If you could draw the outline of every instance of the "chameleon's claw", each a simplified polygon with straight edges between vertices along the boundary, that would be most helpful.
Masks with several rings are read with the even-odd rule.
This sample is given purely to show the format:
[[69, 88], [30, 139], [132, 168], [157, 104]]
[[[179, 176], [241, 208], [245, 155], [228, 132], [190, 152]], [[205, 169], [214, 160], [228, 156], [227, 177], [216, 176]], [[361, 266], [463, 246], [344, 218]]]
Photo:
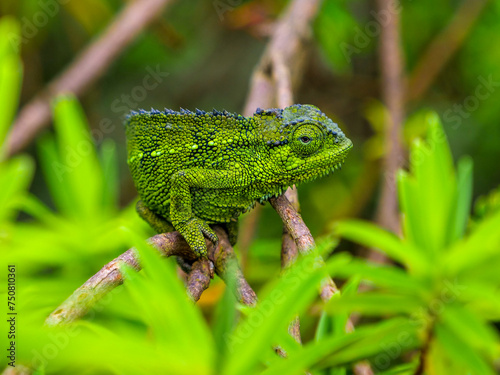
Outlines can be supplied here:
[[205, 240], [205, 237], [214, 243], [216, 247], [218, 243], [218, 238], [215, 232], [210, 228], [206, 222], [200, 219], [195, 217], [184, 223], [179, 224], [176, 228], [179, 232], [184, 238], [188, 244], [198, 257], [207, 257], [207, 248]]

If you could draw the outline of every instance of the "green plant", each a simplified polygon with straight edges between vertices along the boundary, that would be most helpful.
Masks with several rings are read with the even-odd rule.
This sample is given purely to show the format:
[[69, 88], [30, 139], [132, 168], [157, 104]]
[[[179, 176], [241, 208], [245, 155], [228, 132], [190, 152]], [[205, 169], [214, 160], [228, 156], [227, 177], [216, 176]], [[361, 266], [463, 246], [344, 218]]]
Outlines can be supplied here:
[[[213, 313], [189, 302], [172, 262], [162, 259], [143, 243], [150, 232], [129, 206], [120, 211], [115, 144], [109, 139], [96, 148], [83, 112], [75, 97], [62, 97], [54, 103], [54, 131], [44, 135], [37, 143], [40, 165], [54, 209], [28, 191], [36, 166], [27, 154], [5, 159], [5, 137], [16, 110], [22, 73], [20, 59], [10, 40], [20, 37], [15, 21], [6, 18], [0, 22], [0, 142], [0, 258], [3, 264], [17, 264], [17, 308], [19, 312], [17, 363], [31, 366], [37, 374], [148, 374], [152, 373], [203, 374], [303, 374], [305, 368], [315, 374], [348, 374], [353, 363], [367, 358], [380, 374], [494, 374], [498, 369], [500, 342], [492, 323], [500, 321], [499, 284], [500, 215], [496, 193], [479, 201], [473, 222], [469, 220], [472, 184], [472, 160], [464, 157], [455, 170], [447, 141], [436, 115], [428, 115], [426, 125], [418, 114], [408, 129], [409, 136], [429, 127], [427, 140], [412, 143], [410, 170], [397, 176], [404, 234], [399, 237], [364, 221], [340, 221], [335, 234], [370, 248], [378, 248], [396, 262], [394, 266], [375, 265], [343, 253], [333, 255], [322, 268], [316, 261], [316, 252], [303, 258], [281, 278], [272, 281], [265, 267], [258, 277], [266, 283], [259, 291], [260, 302], [256, 308], [240, 307], [231, 291], [235, 282], [230, 280]], [[85, 319], [69, 327], [43, 328], [44, 318], [75, 289], [113, 257], [132, 246], [138, 247], [145, 270], [138, 274], [125, 268], [126, 285], [116, 289], [98, 304]], [[318, 23], [318, 34], [329, 57], [340, 72], [350, 70], [340, 50], [334, 50], [347, 34], [354, 38], [353, 27], [358, 23], [344, 6], [328, 3]], [[317, 287], [327, 273], [347, 281], [327, 305], [316, 303]], [[305, 328], [304, 345], [297, 344], [287, 333], [287, 325], [298, 313]], [[277, 240], [268, 246], [261, 241], [254, 249], [263, 267], [278, 245]], [[345, 332], [347, 317], [356, 311], [364, 317], [352, 333]], [[340, 14], [342, 24], [337, 35], [327, 34]], [[141, 47], [133, 59], [141, 60], [143, 51], [147, 49], [150, 64], [153, 48]], [[428, 16], [425, 4], [414, 4], [423, 20]], [[327, 238], [319, 251], [323, 255], [335, 245]], [[376, 158], [382, 149], [379, 137], [371, 145]], [[421, 22], [405, 22], [406, 27], [422, 29]], [[287, 359], [275, 355], [277, 345], [287, 353]], [[381, 118], [382, 111], [373, 106], [371, 116]], [[358, 292], [359, 284], [370, 287], [368, 291]], [[484, 69], [472, 74], [471, 85]], [[436, 19], [446, 14], [443, 3]], [[162, 43], [157, 42], [159, 54], [165, 53]], [[412, 47], [417, 52], [423, 45], [423, 41]], [[328, 186], [324, 191], [338, 200]], [[492, 135], [485, 143], [498, 142]], [[0, 365], [6, 366], [6, 357], [1, 357]], [[351, 196], [345, 187], [342, 198]], [[481, 32], [482, 41], [491, 37]], [[478, 53], [470, 53], [476, 62]], [[321, 203], [324, 196], [315, 194]], [[482, 43], [471, 43], [478, 49]], [[431, 31], [439, 27], [435, 21]]]
[[[375, 265], [340, 254], [335, 257], [348, 259], [345, 266], [335, 271], [336, 275], [346, 277], [355, 276], [370, 281], [372, 291], [346, 296], [331, 302], [330, 311], [360, 312], [364, 315], [387, 316], [397, 315], [406, 317], [421, 334], [419, 345], [421, 356], [420, 360], [428, 373], [479, 374], [495, 374], [494, 363], [500, 359], [500, 342], [497, 333], [490, 323], [500, 319], [500, 305], [498, 297], [500, 254], [498, 250], [500, 242], [500, 215], [497, 211], [467, 230], [472, 194], [472, 160], [467, 157], [460, 159], [455, 172], [449, 147], [444, 133], [436, 115], [428, 114], [429, 129], [426, 142], [417, 139], [410, 149], [410, 173], [402, 171], [397, 175], [403, 234], [400, 238], [372, 224], [354, 220], [340, 222], [335, 230], [339, 235], [368, 247], [379, 249], [401, 266], [386, 266]], [[396, 341], [389, 346], [386, 353], [374, 358], [374, 364], [384, 369], [393, 364], [402, 352], [400, 343]]]

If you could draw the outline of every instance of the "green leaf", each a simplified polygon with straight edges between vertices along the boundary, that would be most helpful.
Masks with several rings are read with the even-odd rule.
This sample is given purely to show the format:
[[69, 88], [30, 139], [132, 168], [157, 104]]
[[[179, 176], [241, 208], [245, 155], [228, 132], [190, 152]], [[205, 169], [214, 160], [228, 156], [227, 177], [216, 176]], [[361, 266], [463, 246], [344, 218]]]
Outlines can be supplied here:
[[442, 312], [442, 324], [449, 328], [452, 333], [459, 337], [472, 348], [487, 355], [491, 360], [500, 355], [500, 342], [496, 333], [487, 323], [482, 320], [475, 314], [463, 307], [458, 305], [449, 306]]
[[435, 327], [435, 336], [438, 343], [442, 346], [443, 350], [454, 362], [459, 363], [467, 367], [467, 368], [472, 374], [483, 375], [491, 375], [495, 374], [492, 368], [479, 356], [477, 352], [473, 350], [470, 346], [459, 337], [453, 333], [450, 328], [441, 323], [437, 323]]
[[358, 243], [367, 247], [376, 248], [382, 251], [391, 258], [401, 263], [414, 272], [419, 273], [426, 269], [427, 265], [426, 261], [419, 249], [415, 247], [411, 244], [403, 241], [393, 234], [373, 224], [357, 220], [346, 220], [338, 223], [335, 229], [335, 233], [345, 238]]
[[23, 198], [27, 194], [27, 190], [34, 174], [34, 164], [31, 158], [27, 156], [19, 156], [4, 163], [0, 163], [0, 223], [5, 220], [13, 220], [15, 215], [19, 209]]
[[498, 245], [500, 242], [500, 231], [497, 230], [500, 226], [500, 211], [494, 213], [476, 225], [474, 231], [465, 239], [457, 243], [447, 252], [444, 264], [451, 273], [455, 273], [472, 269], [486, 260], [498, 255]]
[[350, 313], [355, 312], [359, 312], [368, 315], [394, 314], [403, 313], [410, 314], [422, 306], [422, 302], [413, 296], [373, 292], [366, 292], [353, 296], [341, 296], [340, 298], [333, 301], [328, 305], [328, 310], [332, 312], [346, 312]]
[[450, 238], [450, 243], [453, 243], [464, 236], [466, 227], [468, 220], [470, 211], [472, 196], [473, 160], [469, 157], [464, 157], [458, 162], [457, 169], [457, 194], [456, 211], [452, 218], [452, 222], [450, 226], [451, 233]]
[[103, 207], [109, 209], [110, 213], [114, 212], [118, 208], [119, 188], [119, 183], [118, 164], [116, 152], [116, 145], [114, 141], [110, 139], [105, 139], [102, 144], [100, 157], [103, 173]]
[[364, 359], [374, 357], [371, 361], [375, 370], [379, 370], [387, 368], [388, 364], [398, 361], [398, 358], [408, 350], [419, 347], [421, 344], [418, 333], [418, 327], [407, 319], [395, 318], [381, 322], [374, 326], [367, 327], [370, 331], [365, 334], [365, 326], [346, 336], [356, 335], [358, 331], [361, 333], [360, 338], [354, 345], [349, 345], [332, 353], [317, 365], [320, 368], [327, 366], [336, 366], [341, 364], [350, 363]]
[[72, 195], [72, 191], [66, 178], [64, 178], [64, 173], [66, 173], [66, 167], [62, 163], [57, 149], [57, 145], [55, 139], [52, 135], [46, 134], [37, 143], [37, 149], [42, 168], [43, 173], [52, 197], [57, 208], [61, 212], [66, 216], [76, 218], [78, 215], [74, 208], [74, 202], [76, 198]]
[[350, 70], [351, 55], [359, 50], [354, 46], [346, 43], [346, 41], [352, 38], [357, 22], [347, 7], [348, 1], [327, 1], [323, 2], [322, 9], [318, 14], [315, 24], [315, 31], [320, 45], [334, 69], [341, 72], [345, 72]]
[[399, 365], [394, 367], [389, 370], [378, 373], [380, 375], [414, 375], [416, 370], [418, 366], [418, 362], [417, 360], [413, 360], [412, 362]]
[[335, 271], [334, 276], [349, 277], [354, 276], [371, 281], [378, 287], [384, 287], [395, 292], [418, 296], [422, 296], [426, 294], [427, 290], [426, 286], [421, 282], [408, 274], [403, 270], [393, 266], [388, 266], [366, 262], [366, 261], [358, 259], [353, 259], [352, 261]]
[[[459, 298], [462, 300], [467, 301], [467, 306], [482, 318], [492, 321], [500, 321], [500, 291], [497, 286], [500, 282], [496, 281], [492, 282], [488, 280], [483, 282], [478, 278], [473, 275], [468, 276], [472, 281], [464, 281], [464, 287]], [[500, 260], [492, 264], [491, 272], [496, 272], [496, 280], [500, 278], [498, 271], [500, 268]], [[476, 272], [480, 274], [481, 268]]]
[[342, 336], [329, 336], [322, 340], [305, 345], [302, 351], [284, 361], [277, 363], [263, 372], [262, 375], [300, 374], [306, 369], [310, 368], [316, 371], [327, 368], [337, 368], [367, 357], [386, 352], [391, 345], [395, 345], [397, 349], [393, 360], [403, 353], [406, 349], [414, 347], [417, 343], [415, 326], [411, 324], [405, 319], [398, 318], [374, 325], [362, 327], [352, 333]]
[[[332, 326], [333, 330], [332, 332], [336, 335], [343, 335], [347, 333], [347, 323], [349, 318], [349, 314], [340, 312], [332, 315]], [[361, 278], [353, 275], [343, 286], [340, 294], [335, 295], [336, 298], [340, 298], [342, 296], [349, 297], [357, 295], [357, 293], [361, 279]]]
[[[166, 260], [161, 258], [156, 250], [154, 250], [137, 236], [128, 231], [129, 236], [133, 239], [139, 252], [140, 262], [143, 268], [140, 274], [130, 270], [125, 270], [126, 274], [125, 285], [145, 322], [151, 329], [156, 341], [168, 346], [172, 352], [185, 360], [191, 356], [194, 349], [196, 353], [196, 363], [205, 369], [212, 368], [215, 360], [214, 345], [210, 332], [199, 309], [190, 301], [184, 287], [176, 276], [174, 267]], [[197, 344], [193, 349], [193, 342]]]
[[73, 208], [75, 215], [83, 219], [93, 222], [101, 216], [99, 213], [102, 202], [103, 177], [93, 141], [91, 137], [85, 116], [77, 100], [73, 97], [59, 97], [55, 103], [54, 110], [54, 122], [60, 159], [62, 166], [62, 174], [58, 175], [58, 179], [66, 179], [71, 190]]
[[410, 174], [400, 173], [398, 177], [398, 184], [401, 209], [404, 216], [404, 223], [405, 233], [410, 241], [420, 248], [425, 249], [431, 260], [436, 257], [437, 252], [449, 245], [448, 228], [455, 212], [456, 192], [455, 174], [451, 155], [447, 141], [437, 115], [433, 114], [427, 116], [429, 127], [426, 143], [417, 139], [413, 142], [410, 152]]
[[226, 287], [223, 295], [216, 307], [214, 319], [214, 333], [215, 343], [217, 347], [217, 372], [220, 372], [222, 368], [224, 360], [226, 359], [229, 342], [228, 341], [233, 333], [236, 325], [237, 313], [236, 307], [237, 303], [235, 295], [236, 281], [235, 274], [227, 271], [226, 283]]
[[[345, 312], [341, 312], [332, 314], [332, 309], [326, 309], [324, 308], [320, 317], [315, 333], [315, 341], [319, 341], [326, 338], [334, 336], [337, 337], [347, 335], [347, 323], [349, 316], [349, 314]], [[348, 296], [355, 295], [359, 286], [360, 281], [360, 277], [352, 277], [343, 285], [342, 294]], [[320, 373], [324, 375], [345, 375], [348, 370], [344, 367], [339, 368], [330, 368], [322, 370]], [[336, 293], [328, 303], [328, 304], [340, 297], [341, 293]]]
[[16, 112], [21, 87], [22, 71], [21, 61], [18, 55], [19, 51], [14, 47], [14, 40], [20, 40], [20, 28], [15, 18], [5, 17], [0, 20], [0, 115], [0, 161], [2, 161], [6, 152], [5, 138]]
[[322, 279], [327, 275], [326, 271], [339, 266], [340, 261], [329, 263], [327, 267], [319, 268], [320, 263], [315, 252], [311, 253], [301, 258], [277, 281], [271, 284], [266, 288], [265, 297], [261, 299], [256, 308], [237, 327], [228, 341], [231, 354], [227, 361], [223, 373], [234, 375], [251, 373], [266, 350], [279, 343], [274, 341], [277, 336], [276, 332], [286, 332], [288, 324], [294, 316], [304, 310], [316, 296], [318, 287]]

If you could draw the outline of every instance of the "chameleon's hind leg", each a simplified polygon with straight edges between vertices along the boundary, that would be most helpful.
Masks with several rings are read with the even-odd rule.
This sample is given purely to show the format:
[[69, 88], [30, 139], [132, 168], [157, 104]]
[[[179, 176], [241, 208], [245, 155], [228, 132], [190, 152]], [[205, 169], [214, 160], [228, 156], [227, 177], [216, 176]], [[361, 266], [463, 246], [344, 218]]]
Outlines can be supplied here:
[[140, 217], [148, 223], [158, 233], [162, 233], [171, 232], [175, 230], [172, 224], [152, 211], [140, 200], [136, 204], [136, 209]]
[[236, 220], [225, 223], [226, 230], [230, 244], [233, 246], [236, 244], [238, 235], [238, 223], [237, 218]]
[[[136, 204], [136, 209], [140, 217], [144, 220], [158, 233], [162, 233], [171, 232], [175, 230], [172, 224], [163, 218], [159, 216], [152, 211], [140, 200]], [[191, 271], [192, 266], [192, 262], [189, 261], [177, 255], [176, 259], [178, 264], [183, 271], [187, 273]]]

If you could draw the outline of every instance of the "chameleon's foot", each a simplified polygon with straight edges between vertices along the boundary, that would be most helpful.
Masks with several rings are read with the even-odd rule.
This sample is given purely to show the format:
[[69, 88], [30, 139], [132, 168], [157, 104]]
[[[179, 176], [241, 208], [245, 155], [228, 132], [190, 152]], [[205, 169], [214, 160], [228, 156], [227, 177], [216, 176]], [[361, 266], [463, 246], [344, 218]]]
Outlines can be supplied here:
[[207, 223], [202, 220], [198, 218], [193, 218], [186, 222], [178, 224], [176, 228], [179, 232], [184, 238], [193, 251], [200, 257], [207, 257], [207, 249], [205, 239], [205, 237], [214, 243], [214, 246], [217, 246], [218, 242], [218, 238], [215, 232], [209, 227]]

